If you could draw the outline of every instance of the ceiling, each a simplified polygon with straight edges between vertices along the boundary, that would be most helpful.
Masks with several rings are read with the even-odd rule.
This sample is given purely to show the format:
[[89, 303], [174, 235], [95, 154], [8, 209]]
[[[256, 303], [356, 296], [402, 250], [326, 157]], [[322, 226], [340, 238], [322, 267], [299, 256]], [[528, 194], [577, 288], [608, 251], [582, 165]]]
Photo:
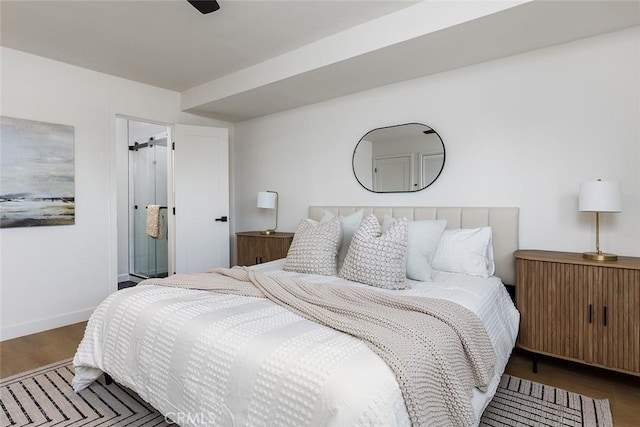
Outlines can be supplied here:
[[276, 1], [220, 0], [221, 10], [203, 16], [184, 0], [119, 0], [29, 1], [0, 0], [0, 42], [3, 46], [136, 81], [180, 92], [183, 111], [234, 122], [249, 119], [388, 84], [633, 26], [640, 25], [640, 1], [588, 0], [434, 1], [314, 0]]
[[185, 0], [42, 0], [1, 0], [1, 42], [4, 46], [109, 74], [177, 91], [182, 91], [231, 73], [300, 47], [340, 31], [411, 5], [410, 1], [276, 1], [220, 0], [221, 10], [204, 16]]

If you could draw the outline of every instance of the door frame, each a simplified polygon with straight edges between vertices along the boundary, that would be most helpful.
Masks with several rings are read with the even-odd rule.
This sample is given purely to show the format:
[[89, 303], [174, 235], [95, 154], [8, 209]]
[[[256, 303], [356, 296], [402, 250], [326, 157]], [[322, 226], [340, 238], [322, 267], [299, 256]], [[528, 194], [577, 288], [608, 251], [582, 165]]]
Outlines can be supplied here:
[[[135, 225], [133, 225], [135, 220], [135, 212], [130, 209], [131, 205], [135, 202], [135, 179], [131, 179], [135, 172], [134, 164], [132, 161], [132, 153], [129, 149], [129, 219], [128, 225], [129, 235], [129, 244], [128, 248], [129, 256], [129, 280], [134, 281], [140, 281], [142, 275], [139, 275], [134, 272], [132, 274], [132, 269], [136, 271], [135, 262]], [[165, 126], [166, 130], [164, 133], [157, 134], [153, 136], [154, 140], [158, 140], [160, 136], [166, 139], [167, 149], [167, 162], [166, 166], [167, 180], [166, 184], [167, 192], [167, 208], [165, 211], [165, 220], [169, 229], [169, 222], [172, 216], [171, 211], [170, 197], [168, 196], [172, 193], [171, 186], [171, 158], [172, 154], [171, 145], [171, 133], [168, 126]], [[170, 254], [173, 240], [171, 240], [167, 231], [167, 272], [171, 271], [171, 258]]]
[[[117, 119], [131, 120], [167, 127], [167, 144], [169, 152], [167, 158], [167, 229], [168, 270], [170, 275], [175, 270], [175, 220], [171, 209], [174, 205], [174, 186], [173, 182], [174, 176], [173, 165], [174, 165], [172, 145], [175, 132], [173, 124], [124, 114], [113, 113], [114, 143], [112, 152], [112, 173], [115, 183], [111, 189], [113, 205], [113, 219], [111, 223], [113, 240], [111, 244], [112, 252], [112, 269], [114, 276], [110, 281], [110, 293], [116, 291], [120, 277], [120, 269], [119, 260], [122, 249], [121, 227], [118, 220], [121, 216], [122, 205], [126, 199], [127, 236], [127, 247], [129, 268], [127, 274], [129, 274], [133, 254], [128, 250], [131, 246], [130, 201], [130, 184], [129, 175], [131, 171], [131, 165], [129, 161], [128, 144], [128, 131], [127, 133], [126, 148], [120, 146], [122, 141], [117, 131]], [[124, 191], [118, 181], [123, 170], [119, 160], [126, 156], [127, 162], [127, 179], [126, 198], [120, 192]], [[126, 155], [121, 154], [123, 150], [127, 150]], [[133, 279], [129, 275], [129, 280]]]

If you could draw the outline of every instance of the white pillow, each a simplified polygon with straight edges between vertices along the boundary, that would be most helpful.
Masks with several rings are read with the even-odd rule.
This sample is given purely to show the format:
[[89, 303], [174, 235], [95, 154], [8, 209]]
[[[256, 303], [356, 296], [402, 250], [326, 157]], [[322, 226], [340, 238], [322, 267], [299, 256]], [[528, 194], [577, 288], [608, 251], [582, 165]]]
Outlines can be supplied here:
[[363, 220], [360, 226], [354, 234], [342, 267], [339, 274], [342, 278], [386, 289], [405, 289], [406, 259], [408, 230], [407, 219], [397, 220], [395, 224], [389, 227], [386, 233], [381, 235], [381, 228], [376, 216], [372, 214]]
[[433, 269], [442, 271], [463, 273], [485, 277], [489, 277], [493, 275], [495, 271], [494, 257], [492, 243], [492, 232], [491, 227], [485, 227], [466, 229], [450, 229], [444, 231], [432, 263]]
[[311, 220], [302, 220], [297, 229], [287, 255], [285, 263], [284, 270], [310, 274], [329, 275], [336, 275], [337, 271], [337, 252], [341, 237], [341, 224], [338, 217], [323, 223], [318, 223]]
[[[408, 244], [406, 262], [406, 276], [410, 279], [426, 282], [432, 281], [432, 262], [442, 235], [447, 223], [447, 220], [417, 220], [408, 223]], [[383, 232], [392, 224], [398, 221], [389, 215], [385, 215], [382, 227]]]
[[[338, 270], [342, 267], [349, 247], [354, 234], [362, 222], [363, 210], [359, 210], [354, 213], [346, 216], [339, 216], [342, 226], [342, 240], [338, 252]], [[320, 222], [325, 222], [330, 220], [336, 216], [331, 211], [323, 210], [323, 216]]]

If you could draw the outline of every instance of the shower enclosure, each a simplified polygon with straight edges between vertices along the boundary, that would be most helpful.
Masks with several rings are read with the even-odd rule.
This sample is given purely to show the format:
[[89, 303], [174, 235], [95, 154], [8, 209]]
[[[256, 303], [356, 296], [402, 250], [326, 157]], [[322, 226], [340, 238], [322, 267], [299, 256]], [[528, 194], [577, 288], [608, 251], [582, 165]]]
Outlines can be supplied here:
[[[169, 156], [167, 127], [130, 121], [129, 126], [129, 159], [130, 243], [129, 247], [130, 257], [130, 275], [141, 278], [164, 277], [168, 276], [168, 233], [167, 226], [168, 212], [167, 205], [168, 200], [167, 175]], [[147, 209], [149, 205], [160, 205], [161, 231], [159, 238], [151, 237], [147, 234]], [[136, 128], [136, 123], [138, 128], [145, 128], [146, 133], [163, 130], [143, 140], [131, 137]]]

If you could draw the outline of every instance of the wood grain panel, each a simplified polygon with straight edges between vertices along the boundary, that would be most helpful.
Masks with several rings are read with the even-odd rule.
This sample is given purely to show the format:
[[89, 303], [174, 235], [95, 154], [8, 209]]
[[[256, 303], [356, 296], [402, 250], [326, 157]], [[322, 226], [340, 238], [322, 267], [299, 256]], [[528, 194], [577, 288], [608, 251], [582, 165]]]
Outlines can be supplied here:
[[236, 233], [237, 239], [237, 265], [245, 266], [249, 266], [274, 260], [286, 257], [288, 251], [293, 239], [294, 233], [277, 233], [268, 235], [264, 235], [257, 231], [251, 232], [242, 232]]
[[521, 325], [518, 340], [518, 346], [533, 352], [550, 355], [640, 376], [640, 258], [624, 257], [618, 262], [597, 263], [582, 259], [581, 254], [540, 251], [515, 251], [517, 280], [516, 299], [521, 315]]
[[[607, 269], [603, 268], [599, 277], [602, 281], [596, 286], [599, 290], [595, 295], [596, 303], [601, 309], [597, 320], [599, 326], [595, 332], [594, 362], [599, 365], [612, 367], [620, 370], [640, 372], [640, 314], [640, 301], [638, 297], [638, 290], [640, 286], [640, 271]], [[604, 310], [606, 306], [606, 324]]]
[[583, 274], [579, 268], [566, 268], [561, 264], [537, 261], [517, 260], [518, 279], [517, 298], [517, 306], [521, 313], [521, 325], [518, 343], [525, 348], [575, 358], [584, 358], [584, 346], [582, 342], [586, 326], [584, 308], [580, 299], [575, 297], [584, 294], [580, 288], [583, 284], [581, 278]]

